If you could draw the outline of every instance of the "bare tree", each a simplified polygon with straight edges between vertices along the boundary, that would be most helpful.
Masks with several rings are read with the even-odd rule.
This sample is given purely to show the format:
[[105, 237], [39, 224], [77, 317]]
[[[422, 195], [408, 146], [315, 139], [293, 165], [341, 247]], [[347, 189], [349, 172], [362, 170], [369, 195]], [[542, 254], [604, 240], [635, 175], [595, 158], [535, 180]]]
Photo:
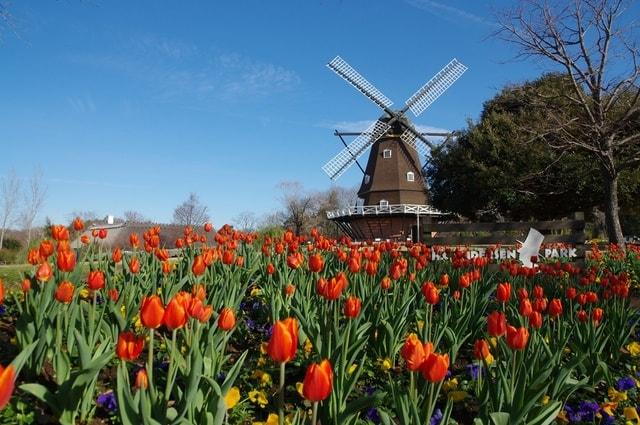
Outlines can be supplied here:
[[16, 173], [15, 169], [11, 169], [1, 180], [0, 191], [0, 217], [0, 249], [2, 249], [6, 230], [14, 221], [17, 210], [17, 205], [20, 199], [20, 188], [21, 184], [20, 179]]
[[640, 126], [631, 124], [640, 122], [640, 91], [637, 84], [640, 74], [639, 53], [634, 20], [624, 22], [624, 13], [629, 2], [623, 0], [576, 0], [569, 2], [549, 2], [545, 0], [521, 0], [520, 5], [499, 16], [500, 28], [494, 35], [515, 45], [521, 58], [544, 59], [568, 74], [572, 88], [571, 93], [561, 96], [569, 108], [553, 108], [557, 101], [548, 102], [548, 127], [537, 136], [544, 140], [547, 133], [555, 135], [546, 142], [553, 148], [560, 150], [579, 150], [590, 156], [600, 169], [605, 196], [605, 225], [610, 242], [624, 243], [619, 217], [618, 192], [618, 178], [621, 172], [640, 165]]
[[314, 225], [326, 235], [337, 237], [342, 234], [338, 227], [327, 218], [327, 212], [356, 205], [358, 197], [357, 192], [358, 187], [347, 188], [338, 186], [334, 186], [326, 190], [318, 193], [315, 196], [317, 200], [317, 208], [316, 217]]
[[210, 220], [207, 206], [201, 204], [198, 197], [195, 193], [190, 193], [188, 199], [182, 203], [182, 204], [175, 208], [173, 216], [173, 221], [175, 224], [199, 226]]
[[312, 221], [316, 214], [316, 200], [314, 196], [306, 191], [300, 182], [290, 181], [279, 182], [278, 188], [281, 191], [280, 200], [284, 208], [283, 215], [283, 225], [289, 228], [298, 235], [304, 233], [312, 225]]
[[43, 176], [41, 168], [36, 168], [31, 177], [24, 198], [24, 208], [21, 215], [23, 226], [27, 231], [27, 247], [31, 240], [33, 224], [44, 203], [45, 198], [46, 196], [47, 188], [43, 181]]
[[67, 218], [71, 221], [75, 219], [77, 217], [81, 218], [85, 223], [88, 223], [93, 222], [98, 220], [98, 216], [96, 212], [91, 210], [75, 210], [73, 211], [67, 215]]
[[128, 210], [124, 212], [124, 218], [125, 222], [130, 223], [147, 223], [151, 221], [150, 219], [149, 219], [141, 213], [137, 211], [132, 210]]
[[239, 229], [246, 232], [251, 232], [256, 230], [258, 223], [258, 219], [255, 213], [248, 211], [242, 211], [235, 217], [234, 217], [232, 221], [235, 226]]

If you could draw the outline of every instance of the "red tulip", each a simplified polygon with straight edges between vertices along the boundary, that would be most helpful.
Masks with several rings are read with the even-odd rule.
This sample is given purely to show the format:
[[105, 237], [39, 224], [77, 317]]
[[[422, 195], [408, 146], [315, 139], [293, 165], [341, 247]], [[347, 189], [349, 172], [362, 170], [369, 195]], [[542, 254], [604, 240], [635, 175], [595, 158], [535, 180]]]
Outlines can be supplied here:
[[352, 319], [357, 317], [359, 315], [361, 308], [361, 300], [354, 296], [349, 296], [345, 302], [344, 308], [344, 312], [345, 316]]
[[231, 265], [234, 261], [234, 257], [235, 257], [234, 251], [229, 250], [225, 250], [222, 255], [222, 260], [223, 264], [227, 265]]
[[8, 404], [14, 389], [15, 382], [16, 376], [15, 371], [12, 365], [10, 365], [5, 368], [0, 364], [0, 411]]
[[39, 253], [41, 258], [46, 259], [53, 254], [54, 250], [54, 246], [52, 242], [49, 240], [44, 239], [40, 244], [39, 247]]
[[533, 290], [533, 294], [534, 298], [543, 298], [544, 296], [544, 291], [542, 287], [538, 285], [536, 285]]
[[442, 286], [448, 286], [450, 281], [449, 275], [445, 273], [440, 276], [439, 283]]
[[528, 299], [528, 292], [526, 288], [519, 288], [517, 292], [517, 295], [519, 300]]
[[569, 300], [573, 300], [577, 295], [577, 291], [575, 287], [568, 287], [566, 291], [566, 296]]
[[562, 304], [560, 300], [556, 298], [551, 300], [548, 306], [548, 312], [550, 316], [555, 317], [556, 317], [562, 314], [563, 310]]
[[597, 324], [601, 321], [604, 315], [604, 310], [601, 308], [594, 308], [592, 312], [592, 320]]
[[100, 239], [104, 239], [106, 238], [108, 233], [107, 230], [108, 229], [100, 229], [98, 232], [98, 236]]
[[507, 327], [506, 317], [503, 312], [495, 311], [487, 316], [487, 328], [490, 335], [495, 337], [499, 337], [505, 334]]
[[520, 301], [519, 307], [519, 311], [522, 316], [527, 317], [533, 312], [533, 309], [531, 303], [528, 299], [525, 298]]
[[506, 303], [510, 299], [511, 293], [511, 285], [509, 282], [506, 282], [498, 284], [496, 293], [496, 297], [498, 301], [502, 303]]
[[103, 288], [105, 284], [105, 280], [104, 273], [100, 270], [91, 270], [87, 278], [87, 286], [92, 290], [98, 290]]
[[223, 329], [221, 330], [227, 331], [231, 330], [235, 326], [236, 322], [235, 314], [233, 310], [225, 306], [220, 312], [218, 319], [218, 328]]
[[54, 294], [55, 299], [59, 302], [64, 304], [68, 304], [72, 301], [75, 289], [75, 286], [71, 282], [67, 281], [62, 281], [58, 286]]
[[303, 395], [305, 399], [314, 402], [318, 402], [326, 399], [330, 394], [332, 390], [333, 380], [333, 373], [331, 363], [326, 359], [317, 364], [315, 363], [310, 364], [307, 368], [303, 383]]
[[157, 295], [153, 295], [149, 297], [144, 296], [140, 310], [140, 318], [143, 325], [150, 329], [157, 329], [162, 323], [165, 310], [161, 300]]
[[391, 285], [391, 279], [387, 276], [386, 276], [381, 280], [380, 287], [381, 285], [381, 289], [386, 290], [390, 289]]
[[138, 258], [134, 256], [130, 258], [128, 265], [129, 269], [132, 274], [137, 274], [140, 270], [140, 262]]
[[28, 293], [31, 289], [31, 280], [27, 278], [24, 278], [21, 283], [21, 288], [24, 294]]
[[269, 263], [266, 268], [266, 271], [268, 275], [270, 275], [274, 274], [276, 270], [275, 269], [274, 265], [271, 263]]
[[294, 285], [290, 284], [288, 284], [285, 288], [285, 294], [290, 297], [291, 296], [295, 293], [296, 288]]
[[204, 231], [208, 233], [212, 231], [213, 227], [212, 223], [207, 222], [207, 223], [204, 224]]
[[528, 317], [529, 324], [530, 324], [532, 328], [538, 329], [542, 327], [543, 322], [543, 318], [541, 313], [536, 311], [533, 311]]
[[588, 314], [587, 311], [583, 310], [579, 310], [576, 314], [579, 321], [582, 322], [586, 322], [588, 318]]
[[271, 337], [267, 346], [267, 352], [273, 360], [280, 363], [287, 362], [294, 358], [296, 354], [298, 343], [298, 323], [296, 319], [292, 318], [288, 318], [281, 321], [276, 321], [273, 327]]
[[192, 272], [195, 276], [199, 276], [203, 274], [204, 273], [206, 269], [206, 265], [204, 261], [203, 256], [199, 255], [196, 255], [195, 257], [191, 268]]
[[27, 258], [28, 263], [32, 265], [36, 265], [40, 263], [41, 263], [42, 257], [41, 257], [38, 248], [34, 248], [29, 250]]
[[163, 322], [170, 330], [179, 329], [183, 327], [186, 324], [188, 317], [184, 304], [177, 295], [169, 302], [164, 312]]
[[310, 271], [313, 272], [321, 272], [324, 267], [324, 262], [323, 257], [319, 254], [314, 254], [310, 256], [309, 255], [308, 266]]
[[136, 359], [140, 354], [144, 346], [144, 338], [135, 337], [137, 336], [130, 332], [124, 332], [119, 334], [117, 343], [116, 348], [116, 353], [118, 357], [122, 360], [128, 361], [132, 361]]
[[510, 348], [514, 350], [522, 350], [526, 347], [528, 340], [529, 334], [528, 330], [524, 327], [516, 328], [510, 325], [507, 328], [507, 343]]
[[421, 291], [427, 303], [434, 305], [440, 301], [440, 297], [439, 292], [433, 283], [434, 282], [427, 282], [421, 287]]
[[445, 377], [448, 371], [449, 363], [449, 354], [443, 354], [430, 353], [421, 366], [420, 370], [424, 378], [430, 382], [435, 383], [442, 381]]

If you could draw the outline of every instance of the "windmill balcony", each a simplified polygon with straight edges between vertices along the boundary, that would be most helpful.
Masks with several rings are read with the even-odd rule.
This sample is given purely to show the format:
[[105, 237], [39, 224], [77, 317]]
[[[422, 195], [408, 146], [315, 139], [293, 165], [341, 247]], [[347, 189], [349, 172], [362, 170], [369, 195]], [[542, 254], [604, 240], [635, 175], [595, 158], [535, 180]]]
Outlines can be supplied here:
[[421, 216], [441, 216], [446, 214], [429, 205], [405, 204], [379, 205], [352, 206], [347, 208], [330, 211], [327, 212], [327, 219], [334, 219], [349, 216], [366, 216], [389, 215], [401, 214]]

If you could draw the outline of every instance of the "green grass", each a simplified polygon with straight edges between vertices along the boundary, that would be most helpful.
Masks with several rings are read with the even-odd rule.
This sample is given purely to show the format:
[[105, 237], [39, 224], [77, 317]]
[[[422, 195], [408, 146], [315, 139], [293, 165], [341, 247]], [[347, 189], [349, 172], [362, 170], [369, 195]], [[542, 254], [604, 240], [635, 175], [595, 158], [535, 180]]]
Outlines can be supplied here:
[[0, 265], [0, 279], [4, 282], [6, 291], [17, 289], [20, 289], [23, 273], [28, 271], [33, 267], [28, 264], [21, 264], [19, 265]]

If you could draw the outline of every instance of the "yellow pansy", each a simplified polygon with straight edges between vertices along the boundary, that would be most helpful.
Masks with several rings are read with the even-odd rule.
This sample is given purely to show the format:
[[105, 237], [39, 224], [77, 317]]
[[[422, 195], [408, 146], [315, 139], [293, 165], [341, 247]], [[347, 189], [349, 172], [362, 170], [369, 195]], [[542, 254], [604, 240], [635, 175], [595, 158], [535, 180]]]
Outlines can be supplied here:
[[240, 393], [239, 388], [234, 386], [229, 390], [225, 396], [225, 401], [226, 407], [227, 409], [231, 409], [237, 404], [240, 399]]
[[306, 356], [308, 356], [311, 352], [313, 348], [313, 345], [311, 341], [307, 338], [304, 344], [304, 351]]
[[635, 357], [640, 356], [640, 344], [636, 341], [634, 341], [628, 344], [627, 344], [626, 348], [629, 352], [632, 357]]
[[121, 315], [124, 318], [126, 318], [126, 306], [123, 304], [120, 309]]
[[260, 351], [261, 355], [266, 355], [267, 353], [267, 348], [268, 344], [267, 342], [263, 342], [260, 346]]
[[[279, 419], [278, 415], [274, 413], [270, 413], [267, 418], [267, 420], [263, 422], [261, 421], [256, 421], [252, 422], [252, 425], [278, 425], [279, 421]], [[289, 417], [285, 417], [285, 423], [289, 425], [291, 421]]]
[[491, 365], [494, 361], [494, 358], [492, 354], [490, 353], [485, 357], [484, 361], [485, 361], [487, 365]]
[[618, 404], [613, 402], [604, 402], [601, 406], [601, 408], [606, 414], [610, 416], [614, 416]]
[[262, 294], [262, 290], [260, 288], [256, 287], [254, 287], [251, 291], [250, 295], [253, 297], [258, 296]]
[[626, 407], [623, 412], [625, 419], [630, 420], [628, 421], [634, 420], [636, 424], [640, 424], [640, 417], [635, 407]]
[[257, 362], [257, 366], [259, 367], [264, 366], [267, 362], [265, 357], [259, 357], [258, 361]]
[[136, 319], [134, 323], [134, 326], [137, 331], [141, 331], [140, 330], [143, 326], [140, 317], [139, 313], [137, 316], [136, 314]]
[[268, 401], [266, 397], [264, 392], [259, 390], [253, 390], [249, 392], [249, 400], [254, 403], [259, 405], [261, 407], [265, 407], [268, 403]]
[[383, 371], [387, 371], [391, 369], [392, 367], [392, 363], [390, 359], [388, 358], [384, 358], [386, 359], [378, 359], [377, 363], [378, 363], [379, 368]]
[[557, 420], [563, 423], [567, 423], [569, 422], [566, 411], [563, 410], [559, 412], [556, 418], [556, 420]]
[[84, 288], [79, 291], [79, 296], [84, 299], [86, 299], [89, 297], [90, 293], [88, 289], [86, 288]]
[[571, 349], [567, 346], [565, 346], [563, 350], [564, 353], [567, 354], [571, 353]]
[[542, 397], [541, 402], [541, 404], [544, 405], [548, 404], [550, 399], [549, 395], [546, 395], [546, 394]]
[[420, 320], [418, 320], [417, 325], [418, 330], [421, 331], [424, 327], [424, 321]]
[[303, 391], [303, 383], [301, 382], [296, 382], [296, 390], [300, 396], [304, 398]]
[[457, 378], [453, 378], [444, 382], [442, 387], [446, 393], [447, 392], [454, 390], [458, 387], [458, 382]]
[[354, 373], [358, 366], [357, 364], [353, 364], [349, 367], [348, 372], [349, 376], [350, 375]]
[[627, 393], [623, 391], [621, 392], [611, 387], [608, 390], [608, 397], [611, 402], [619, 402], [624, 401], [628, 399]]
[[162, 293], [162, 288], [160, 287], [158, 287], [156, 292], [157, 292], [158, 295], [161, 295]]
[[468, 395], [469, 394], [465, 391], [451, 391], [448, 395], [449, 399], [450, 399], [454, 402], [459, 402], [465, 399]]
[[497, 345], [497, 338], [495, 337], [490, 337], [488, 341], [489, 341], [490, 344], [494, 349]]
[[17, 344], [17, 340], [15, 336], [10, 338], [10, 343], [11, 345], [15, 345]]
[[272, 379], [270, 374], [261, 370], [257, 370], [253, 372], [253, 377], [259, 380], [260, 380], [261, 387], [262, 386], [267, 386], [271, 384], [272, 383]]

